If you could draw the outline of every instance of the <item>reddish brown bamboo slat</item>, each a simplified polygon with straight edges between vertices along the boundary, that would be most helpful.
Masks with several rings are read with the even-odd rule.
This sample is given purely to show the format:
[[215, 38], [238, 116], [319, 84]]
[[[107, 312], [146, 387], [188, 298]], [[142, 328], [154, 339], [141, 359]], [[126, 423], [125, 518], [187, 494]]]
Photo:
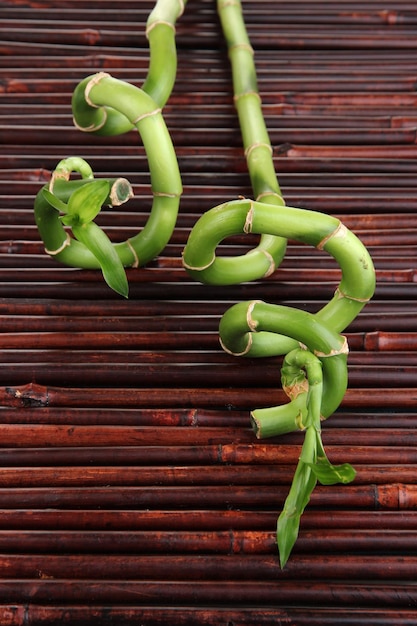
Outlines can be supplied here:
[[339, 611], [335, 617], [335, 609], [289, 608], [279, 609], [264, 607], [260, 609], [246, 608], [207, 608], [183, 606], [179, 607], [160, 607], [156, 612], [153, 608], [132, 607], [131, 603], [121, 606], [104, 607], [100, 605], [74, 604], [64, 603], [64, 606], [31, 604], [28, 609], [27, 604], [19, 605], [2, 605], [6, 626], [20, 625], [25, 620], [34, 623], [44, 622], [70, 624], [107, 619], [123, 626], [138, 626], [148, 622], [160, 626], [169, 623], [174, 623], [180, 626], [187, 626], [191, 621], [197, 626], [203, 626], [213, 622], [222, 626], [229, 626], [231, 621], [238, 626], [257, 624], [273, 626], [277, 620], [288, 621], [289, 612], [300, 626], [349, 626], [359, 621], [366, 626], [381, 626], [395, 622], [400, 626], [411, 626], [415, 613], [411, 611], [403, 611], [398, 615], [398, 609], [387, 609], [349, 608], [341, 614]]
[[[186, 517], [181, 509], [161, 510], [141, 510], [140, 515], [134, 510], [118, 510], [102, 509], [98, 510], [62, 509], [8, 509], [2, 508], [0, 522], [2, 530], [65, 531], [71, 530], [88, 532], [92, 530], [101, 531], [162, 531], [169, 527], [170, 532], [187, 531], [224, 531], [232, 528], [236, 530], [269, 531], [276, 517], [276, 510], [219, 510], [199, 509], [189, 510]], [[330, 530], [363, 531], [376, 530], [382, 534], [387, 527], [398, 532], [415, 530], [417, 511], [408, 509], [405, 515], [395, 510], [344, 510], [327, 508], [327, 510], [307, 509], [303, 518], [301, 540], [310, 531]]]
[[[16, 597], [41, 603], [61, 598], [68, 603], [79, 602], [107, 602], [112, 604], [129, 603], [132, 596], [141, 596], [146, 603], [163, 602], [172, 606], [185, 604], [190, 605], [211, 603], [216, 600], [221, 604], [226, 604], [232, 600], [241, 605], [249, 605], [261, 597], [265, 608], [280, 602], [292, 607], [307, 602], [313, 606], [319, 603], [330, 606], [342, 601], [353, 603], [355, 607], [366, 606], [380, 598], [380, 605], [394, 606], [406, 602], [414, 602], [414, 591], [413, 585], [369, 585], [364, 592], [359, 585], [334, 583], [325, 588], [303, 580], [296, 586], [281, 581], [268, 584], [241, 581], [225, 585], [218, 582], [195, 582], [191, 588], [185, 581], [157, 583], [151, 582], [137, 583], [123, 582], [117, 585], [99, 582], [80, 585], [76, 582], [42, 580], [41, 582], [21, 581], [14, 585], [5, 583], [0, 586], [0, 596], [4, 600], [12, 601]], [[44, 579], [49, 576], [42, 573]]]
[[[128, 407], [170, 407], [202, 405], [207, 408], [213, 408], [222, 403], [228, 407], [240, 410], [253, 406], [262, 407], [281, 404], [288, 400], [280, 388], [269, 389], [266, 397], [265, 389], [237, 388], [190, 388], [185, 391], [179, 388], [163, 388], [163, 393], [157, 388], [82, 388], [48, 387], [31, 383], [22, 387], [0, 387], [0, 397], [3, 405], [21, 407], [64, 406], [115, 407], [122, 404]], [[391, 388], [379, 389], [374, 388], [348, 389], [343, 400], [343, 406], [360, 408], [380, 406], [385, 408], [408, 407], [416, 406], [417, 388]]]

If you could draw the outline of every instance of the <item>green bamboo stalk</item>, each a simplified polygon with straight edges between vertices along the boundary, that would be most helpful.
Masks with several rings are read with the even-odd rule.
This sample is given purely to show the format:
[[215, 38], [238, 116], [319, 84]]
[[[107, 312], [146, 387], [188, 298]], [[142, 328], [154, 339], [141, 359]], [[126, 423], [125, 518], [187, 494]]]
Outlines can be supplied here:
[[325, 453], [321, 437], [321, 417], [324, 380], [322, 370], [323, 361], [305, 349], [296, 349], [286, 356], [282, 370], [284, 389], [288, 384], [293, 389], [295, 394], [305, 395], [304, 386], [308, 389], [306, 424], [306, 433], [299, 460], [290, 489], [277, 523], [277, 540], [280, 557], [280, 566], [284, 567], [289, 557], [298, 535], [300, 519], [308, 503], [317, 481], [324, 485], [340, 483], [345, 484], [351, 482], [354, 478], [356, 473], [353, 467], [347, 463], [335, 467], [330, 463]]
[[[141, 232], [129, 240], [129, 246], [134, 249], [142, 265], [154, 257], [167, 243], [175, 225], [182, 188], [181, 180], [175, 151], [161, 112], [160, 107], [156, 107], [154, 100], [143, 91], [127, 83], [116, 79], [107, 74], [102, 73], [89, 79], [85, 79], [75, 90], [73, 98], [73, 107], [75, 119], [79, 123], [79, 115], [87, 126], [97, 123], [102, 124], [98, 132], [111, 133], [122, 115], [137, 128], [141, 136], [148, 159], [151, 178], [151, 185], [154, 198], [149, 220]], [[88, 112], [90, 117], [86, 118]]]
[[[59, 201], [66, 205], [73, 193], [85, 185], [95, 180], [88, 164], [81, 158], [73, 157], [60, 162], [52, 176], [50, 183], [42, 188], [38, 193], [35, 199], [35, 218], [38, 230], [45, 245], [47, 253], [56, 258], [61, 262], [70, 266], [83, 267], [89, 269], [98, 269], [100, 266], [96, 258], [78, 241], [70, 237], [64, 227], [58, 211], [51, 203], [51, 196], [47, 200], [46, 193], [47, 191]], [[103, 203], [110, 206], [119, 206], [128, 200], [133, 194], [130, 184], [126, 179], [99, 179], [107, 182], [109, 191]], [[68, 180], [72, 172], [80, 173], [82, 178], [75, 180]], [[66, 213], [66, 207], [62, 207]]]
[[[177, 160], [170, 136], [162, 116], [162, 109], [169, 97], [175, 82], [177, 66], [175, 38], [175, 23], [182, 13], [187, 0], [158, 0], [147, 21], [147, 33], [150, 49], [150, 62], [147, 76], [142, 89], [116, 79], [103, 72], [86, 78], [76, 87], [72, 99], [74, 123], [80, 130], [106, 136], [124, 133], [136, 127], [142, 139], [149, 163], [153, 201], [148, 220], [141, 232], [124, 242], [111, 244], [107, 236], [86, 218], [87, 214], [98, 213], [93, 191], [97, 186], [88, 187], [92, 193], [82, 195], [86, 205], [79, 218], [84, 223], [80, 229], [72, 219], [65, 218], [66, 206], [79, 187], [94, 179], [90, 166], [79, 157], [71, 157], [59, 163], [49, 184], [42, 188], [35, 199], [35, 219], [47, 252], [61, 262], [69, 266], [92, 269], [101, 268], [106, 281], [119, 293], [127, 297], [127, 281], [120, 268], [143, 266], [160, 253], [169, 241], [176, 223], [182, 186]], [[130, 184], [124, 179], [109, 179], [109, 195], [104, 202], [111, 206], [118, 206], [132, 196]], [[79, 238], [70, 237], [64, 226], [74, 226]], [[70, 180], [71, 172], [79, 172], [81, 180]], [[113, 260], [113, 271], [109, 259]]]
[[[129, 199], [132, 194], [131, 186], [126, 179], [94, 179], [89, 165], [80, 158], [72, 157], [59, 163], [48, 186], [41, 189], [35, 200], [35, 219], [47, 253], [58, 258], [63, 263], [76, 266], [95, 269], [101, 268], [106, 282], [118, 293], [126, 297], [128, 293], [127, 279], [122, 262], [116, 250], [104, 232], [92, 221], [100, 211], [104, 203], [118, 206]], [[72, 181], [68, 179], [74, 169], [85, 178]], [[75, 239], [70, 237], [64, 226], [72, 228]]]
[[[245, 199], [227, 202], [206, 212], [196, 223], [191, 232], [183, 253], [184, 264], [190, 274], [203, 282], [230, 284], [234, 279], [233, 272], [240, 276], [239, 267], [240, 257], [229, 260], [216, 256], [216, 249], [222, 240], [233, 235], [253, 233], [259, 234], [266, 233], [274, 236], [279, 234], [286, 238], [306, 243], [331, 254], [342, 270], [342, 279], [332, 300], [320, 311], [315, 315], [318, 319], [340, 333], [354, 319], [373, 294], [375, 286], [375, 273], [372, 259], [360, 240], [335, 217], [309, 210], [283, 206], [272, 208], [264, 203]], [[253, 263], [252, 275], [254, 279], [264, 259], [258, 257], [258, 251], [252, 251], [246, 255], [248, 263]]]
[[[341, 403], [347, 387], [347, 341], [339, 333], [346, 328], [372, 296], [375, 288], [375, 272], [371, 258], [360, 240], [337, 219], [325, 214], [285, 206], [276, 178], [271, 156], [272, 151], [262, 114], [252, 50], [247, 34], [239, 0], [218, 0], [218, 9], [232, 67], [235, 100], [248, 167], [256, 200], [243, 199], [227, 202], [209, 211], [198, 220], [191, 233], [183, 253], [183, 263], [188, 272], [203, 283], [227, 284], [260, 278], [274, 271], [278, 257], [274, 254], [286, 239], [297, 240], [328, 252], [337, 262], [342, 271], [342, 278], [332, 300], [314, 315], [294, 309], [255, 301], [234, 305], [222, 317], [219, 328], [221, 346], [228, 352], [237, 356], [261, 357], [286, 354], [281, 373], [283, 387], [290, 400], [286, 405], [251, 411], [251, 420], [257, 437], [270, 437], [294, 431], [305, 431], [304, 444], [292, 484], [277, 526], [277, 537], [281, 566], [285, 566], [298, 535], [300, 518], [318, 480], [324, 484], [345, 483], [353, 480], [356, 471], [348, 464], [336, 467], [328, 461], [321, 439], [321, 421], [333, 413]], [[261, 235], [261, 245], [242, 257], [224, 259], [216, 256], [216, 249], [222, 240], [231, 235], [254, 233]]]
[[239, 120], [244, 148], [253, 189], [254, 196], [257, 200], [261, 195], [263, 200], [273, 204], [283, 205], [284, 201], [276, 175], [272, 157], [272, 148], [262, 112], [262, 105], [257, 83], [256, 70], [254, 60], [254, 51], [250, 43], [246, 30], [240, 2], [228, 0], [218, 0], [217, 7], [232, 69], [234, 100]]
[[177, 52], [175, 38], [175, 24], [184, 11], [188, 0], [158, 0], [147, 21], [146, 33], [150, 48], [150, 59], [148, 73], [142, 87], [143, 91], [147, 92], [162, 109], [171, 95], [175, 82], [177, 70]]
[[[246, 357], [274, 356], [293, 351], [301, 346], [319, 360], [323, 369], [323, 390], [320, 407], [320, 418], [326, 418], [336, 410], [343, 398], [347, 387], [347, 343], [345, 338], [326, 325], [321, 323], [315, 315], [289, 307], [265, 303], [260, 301], [238, 303], [226, 311], [221, 320], [219, 329], [221, 345], [229, 353]], [[252, 417], [258, 437], [274, 436], [306, 428], [308, 390], [305, 377], [302, 371], [297, 374], [298, 378], [289, 385], [288, 380], [288, 371], [283, 370], [283, 388], [291, 400], [288, 404], [278, 407], [259, 409], [252, 412]], [[304, 393], [303, 399], [299, 397], [301, 389]]]
[[[276, 175], [272, 157], [272, 148], [262, 112], [262, 105], [257, 83], [253, 49], [248, 38], [241, 8], [240, 2], [233, 0], [218, 0], [217, 8], [227, 46], [232, 69], [234, 100], [242, 134], [243, 146], [254, 196], [258, 201], [273, 207], [280, 207], [285, 204]], [[247, 254], [234, 258], [218, 258], [214, 268], [208, 273], [200, 271], [200, 267], [194, 265], [187, 246], [183, 259], [184, 267], [193, 275], [199, 274], [199, 280], [213, 284], [231, 284], [249, 281], [268, 276], [279, 266], [285, 254], [287, 240], [281, 235], [262, 233], [259, 244]], [[209, 258], [206, 263], [212, 263]]]
[[258, 436], [274, 436], [297, 430], [305, 431], [305, 438], [293, 481], [277, 524], [277, 538], [281, 568], [285, 566], [298, 535], [300, 519], [317, 482], [324, 484], [347, 483], [354, 479], [355, 471], [349, 464], [334, 466], [328, 461], [321, 439], [321, 421], [333, 413], [341, 402], [347, 387], [347, 343], [344, 337], [320, 322], [315, 315], [289, 307], [268, 304], [260, 301], [236, 304], [226, 312], [220, 321], [220, 332], [222, 344], [225, 350], [236, 354], [254, 357], [284, 353], [293, 344], [294, 348], [286, 355], [281, 372], [283, 389], [290, 399], [289, 403], [280, 407], [261, 409], [252, 412], [252, 419], [258, 431]]

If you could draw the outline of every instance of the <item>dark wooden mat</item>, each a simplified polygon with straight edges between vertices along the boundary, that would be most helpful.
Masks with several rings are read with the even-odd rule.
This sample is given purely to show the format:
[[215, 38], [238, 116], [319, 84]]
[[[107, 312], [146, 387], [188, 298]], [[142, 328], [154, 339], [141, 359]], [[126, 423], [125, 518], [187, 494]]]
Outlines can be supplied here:
[[[303, 517], [299, 539], [284, 572], [280, 570], [275, 541], [276, 521], [291, 481], [303, 437], [297, 434], [258, 442], [249, 425], [249, 410], [283, 402], [278, 359], [240, 360], [222, 352], [217, 332], [220, 316], [234, 302], [255, 298], [314, 311], [330, 299], [340, 276], [331, 258], [291, 241], [284, 264], [267, 281], [222, 288], [204, 286], [192, 281], [181, 268], [181, 253], [193, 224], [203, 212], [223, 201], [251, 193], [232, 96], [229, 67], [213, 0], [190, 0], [177, 29], [179, 65], [177, 84], [164, 113], [177, 150], [184, 186], [177, 228], [166, 250], [145, 269], [129, 270], [130, 300], [117, 297], [102, 282], [100, 273], [62, 267], [45, 255], [33, 219], [33, 198], [61, 158], [76, 154], [88, 159], [97, 175], [122, 175], [132, 181], [137, 197], [120, 211], [108, 212], [100, 218], [114, 240], [124, 240], [145, 222], [151, 202], [147, 162], [136, 133], [106, 140], [82, 134], [73, 127], [70, 100], [73, 89], [82, 78], [101, 69], [140, 86], [147, 73], [149, 55], [144, 26], [153, 1], [0, 1], [0, 196], [0, 401], [0, 624], [5, 625], [86, 624], [143, 625], [409, 625], [417, 623], [417, 415], [417, 215], [417, 8], [415, 2], [244, 1], [245, 18], [256, 55], [259, 83], [279, 178], [287, 204], [335, 214], [360, 236], [374, 257], [378, 282], [374, 299], [347, 331], [350, 346], [348, 391], [340, 410], [325, 423], [323, 439], [332, 462], [352, 462], [358, 475], [350, 486], [317, 487]], [[229, 253], [241, 251], [245, 242], [232, 240]]]

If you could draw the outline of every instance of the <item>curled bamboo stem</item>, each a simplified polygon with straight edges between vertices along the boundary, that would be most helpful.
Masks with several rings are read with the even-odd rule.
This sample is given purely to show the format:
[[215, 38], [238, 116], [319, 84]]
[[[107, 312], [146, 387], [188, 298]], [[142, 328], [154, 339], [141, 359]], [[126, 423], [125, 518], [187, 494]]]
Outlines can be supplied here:
[[[256, 201], [242, 199], [219, 205], [202, 216], [193, 228], [183, 254], [183, 265], [192, 276], [203, 282], [226, 285], [269, 276], [283, 257], [286, 239], [294, 239], [328, 252], [338, 263], [342, 271], [342, 279], [332, 300], [316, 314], [303, 313], [296, 310], [255, 301], [234, 305], [221, 319], [219, 330], [221, 344], [226, 351], [237, 356], [273, 356], [287, 353], [282, 370], [283, 387], [291, 401], [286, 405], [252, 411], [252, 420], [257, 437], [268, 437], [297, 430], [305, 430], [305, 439], [292, 484], [279, 520], [277, 536], [281, 567], [285, 566], [298, 534], [299, 521], [317, 481], [326, 484], [350, 482], [356, 474], [350, 465], [332, 466], [326, 456], [321, 439], [320, 421], [333, 413], [342, 401], [347, 388], [347, 341], [337, 334], [346, 328], [372, 296], [375, 288], [375, 272], [371, 258], [364, 246], [338, 219], [316, 212], [286, 207], [277, 182], [272, 159], [272, 149], [262, 113], [252, 49], [245, 27], [240, 0], [218, 0], [217, 5], [232, 68], [235, 103], [239, 119], [246, 159]], [[223, 239], [231, 236], [250, 233], [261, 235], [260, 245], [242, 257], [218, 258], [215, 250]]]
[[[347, 348], [345, 338], [326, 326], [318, 323], [313, 314], [293, 308], [269, 304], [259, 301], [243, 302], [233, 306], [225, 313], [220, 322], [220, 334], [223, 347], [232, 354], [253, 357], [284, 354], [302, 346], [319, 358], [323, 368], [324, 387], [320, 410], [322, 416], [328, 417], [339, 406], [347, 386], [346, 366]], [[258, 427], [260, 436], [273, 436], [296, 430], [302, 430], [305, 426], [299, 414], [300, 408], [300, 401], [297, 394], [290, 405], [285, 409], [286, 413], [277, 419], [273, 432], [262, 433], [262, 420]], [[260, 414], [256, 413], [258, 420]], [[291, 396], [292, 392], [286, 394]]]
[[[70, 181], [70, 174], [77, 171], [84, 183], [95, 181], [89, 164], [74, 156], [59, 163], [48, 186], [42, 187], [35, 200], [35, 219], [47, 253], [66, 265], [91, 269], [102, 269], [105, 280], [115, 291], [127, 297], [128, 291], [127, 281], [123, 268], [143, 266], [161, 252], [171, 237], [177, 218], [182, 185], [176, 156], [169, 133], [162, 115], [162, 108], [169, 97], [175, 81], [177, 62], [175, 39], [175, 22], [184, 10], [186, 0], [159, 0], [147, 20], [147, 34], [150, 46], [150, 64], [148, 74], [142, 89], [114, 78], [103, 72], [87, 77], [76, 87], [72, 99], [74, 123], [79, 130], [105, 136], [122, 134], [136, 127], [142, 139], [149, 164], [153, 202], [148, 220], [141, 232], [121, 243], [111, 244], [104, 232], [92, 223], [89, 206], [93, 203], [92, 196], [84, 194], [83, 201], [86, 206], [80, 206], [75, 219], [61, 216], [67, 212], [72, 214], [71, 201], [80, 181]], [[122, 178], [118, 183], [109, 181], [110, 191], [102, 200], [113, 206], [118, 206], [132, 196], [130, 184]], [[64, 226], [71, 226], [74, 237], [70, 237]]]
[[[273, 235], [280, 233], [286, 238], [301, 241], [329, 253], [338, 263], [342, 271], [342, 280], [332, 300], [316, 315], [323, 321], [339, 332], [346, 328], [372, 296], [375, 288], [375, 272], [371, 257], [359, 239], [336, 218], [313, 211], [285, 206], [275, 207], [272, 211], [267, 204], [247, 199], [228, 202], [212, 209], [206, 213], [198, 220], [190, 234], [183, 254], [185, 266], [190, 274], [203, 282], [229, 284], [234, 281], [234, 268], [228, 264], [229, 259], [223, 259], [216, 256], [216, 248], [223, 239], [231, 235], [267, 233]], [[260, 257], [250, 252], [246, 256], [252, 279], [261, 277], [259, 271], [266, 267], [266, 275], [271, 267], [265, 254]]]
[[170, 97], [175, 81], [177, 69], [177, 53], [175, 41], [175, 24], [184, 11], [188, 0], [158, 0], [147, 21], [146, 32], [150, 48], [150, 57], [148, 73], [142, 87], [143, 91], [149, 94], [158, 105], [162, 108]]
[[[283, 206], [284, 202], [275, 171], [272, 156], [272, 148], [263, 115], [260, 96], [258, 91], [253, 50], [246, 32], [240, 2], [231, 2], [227, 0], [218, 0], [217, 7], [228, 49], [232, 70], [234, 99], [242, 134], [243, 146], [254, 195], [259, 202], [275, 208]], [[190, 248], [194, 245], [189, 241], [184, 251], [183, 260], [184, 267], [193, 275], [198, 274], [199, 280], [213, 284], [228, 284], [249, 281], [270, 275], [282, 261], [286, 248], [286, 237], [280, 234], [261, 233], [260, 243], [247, 254], [232, 258], [216, 259], [215, 267], [209, 272], [205, 271], [214, 261], [213, 257], [205, 259], [202, 265], [196, 265]], [[229, 222], [230, 234], [234, 234], [236, 225]], [[248, 232], [244, 223], [239, 232]]]

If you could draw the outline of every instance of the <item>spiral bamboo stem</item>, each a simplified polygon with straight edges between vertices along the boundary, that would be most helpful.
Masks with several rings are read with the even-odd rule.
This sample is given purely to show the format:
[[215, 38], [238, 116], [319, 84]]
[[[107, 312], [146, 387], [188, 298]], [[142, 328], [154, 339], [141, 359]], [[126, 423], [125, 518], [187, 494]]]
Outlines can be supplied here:
[[[278, 522], [277, 537], [281, 567], [285, 566], [298, 535], [299, 521], [318, 479], [323, 484], [352, 481], [356, 473], [349, 464], [333, 467], [328, 460], [322, 444], [320, 421], [333, 413], [342, 401], [347, 388], [347, 340], [338, 334], [346, 328], [372, 296], [375, 288], [375, 272], [371, 258], [364, 246], [338, 219], [311, 211], [286, 207], [277, 182], [272, 159], [272, 149], [262, 113], [252, 49], [245, 27], [240, 0], [218, 0], [218, 10], [231, 61], [235, 103], [238, 115], [247, 164], [256, 201], [243, 199], [226, 203], [213, 208], [200, 218], [192, 230], [183, 254], [183, 265], [192, 276], [203, 282], [226, 285], [266, 277], [274, 272], [284, 253], [286, 239], [294, 239], [328, 252], [338, 263], [342, 271], [342, 279], [332, 300], [314, 315], [288, 308], [255, 301], [233, 305], [220, 320], [220, 343], [226, 351], [237, 356], [265, 357], [287, 354], [282, 371], [283, 388], [291, 401], [284, 406], [258, 409], [252, 412], [252, 421], [257, 437], [269, 437], [298, 430], [305, 430], [305, 440], [290, 490]], [[242, 257], [220, 258], [216, 256], [216, 248], [222, 240], [233, 235], [251, 233], [262, 235], [259, 246]]]
[[[170, 136], [162, 115], [162, 109], [170, 95], [175, 81], [177, 65], [175, 38], [175, 22], [183, 11], [187, 0], [159, 0], [148, 18], [146, 32], [150, 47], [150, 65], [142, 90], [102, 72], [84, 79], [74, 91], [72, 102], [75, 126], [80, 130], [106, 136], [121, 134], [136, 128], [141, 136], [149, 162], [153, 200], [149, 218], [141, 232], [121, 243], [112, 244], [106, 234], [92, 221], [102, 207], [93, 191], [98, 189], [99, 181], [87, 188], [87, 184], [95, 181], [90, 166], [82, 159], [71, 157], [59, 163], [48, 186], [41, 189], [35, 200], [35, 219], [47, 253], [68, 266], [101, 270], [108, 285], [123, 296], [128, 296], [127, 279], [123, 268], [143, 266], [161, 252], [169, 241], [176, 223], [182, 186], [177, 160]], [[119, 181], [105, 181], [108, 192], [102, 198], [102, 203], [118, 206], [133, 196], [129, 182], [119, 178]], [[64, 215], [74, 212], [71, 207], [73, 193], [78, 193], [79, 205], [76, 219]], [[72, 172], [80, 173], [81, 181], [69, 180]], [[70, 237], [64, 226], [71, 226], [74, 237]], [[91, 193], [79, 191], [80, 185], [84, 185]]]
[[[254, 195], [258, 201], [274, 207], [280, 207], [285, 205], [275, 171], [272, 156], [272, 148], [262, 111], [261, 101], [257, 85], [256, 71], [254, 61], [254, 52], [247, 35], [242, 13], [240, 3], [228, 0], [219, 0], [217, 7], [228, 49], [232, 70], [234, 100], [242, 134], [243, 146]], [[277, 235], [262, 233], [259, 244], [247, 254], [232, 258], [217, 259], [213, 271], [205, 272], [207, 264], [211, 264], [212, 260], [208, 259], [204, 266], [195, 266], [193, 258], [189, 256], [189, 243], [184, 251], [183, 260], [184, 267], [192, 274], [197, 272], [200, 280], [214, 284], [229, 284], [254, 280], [271, 274], [281, 262], [285, 254], [287, 240], [281, 234]]]

